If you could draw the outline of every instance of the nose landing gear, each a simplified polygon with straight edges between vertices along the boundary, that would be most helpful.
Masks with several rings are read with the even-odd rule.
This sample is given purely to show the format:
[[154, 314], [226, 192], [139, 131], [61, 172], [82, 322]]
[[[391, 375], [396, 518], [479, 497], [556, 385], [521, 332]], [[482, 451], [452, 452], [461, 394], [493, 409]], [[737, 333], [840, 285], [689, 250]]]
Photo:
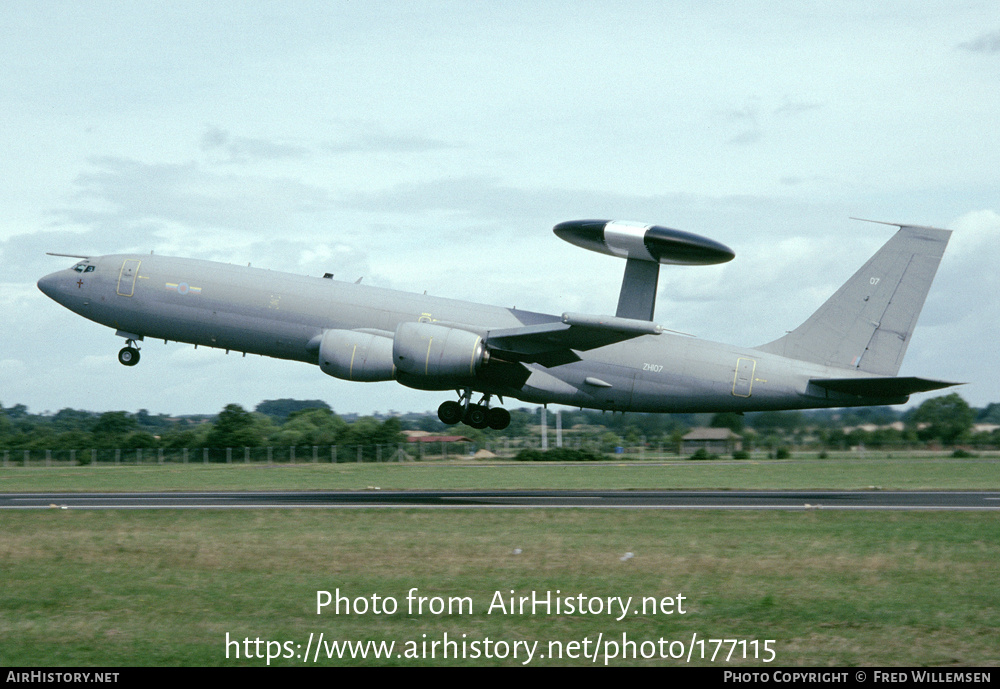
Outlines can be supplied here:
[[126, 339], [126, 346], [119, 351], [118, 355], [118, 359], [120, 363], [126, 366], [134, 366], [140, 361], [140, 353], [134, 339]]
[[495, 430], [503, 430], [509, 425], [511, 420], [509, 412], [501, 407], [489, 408], [491, 394], [485, 394], [479, 404], [471, 404], [472, 390], [466, 390], [460, 396], [459, 401], [447, 401], [441, 404], [438, 410], [439, 420], [448, 425], [452, 425], [462, 422], [471, 427], [478, 429], [491, 428]]

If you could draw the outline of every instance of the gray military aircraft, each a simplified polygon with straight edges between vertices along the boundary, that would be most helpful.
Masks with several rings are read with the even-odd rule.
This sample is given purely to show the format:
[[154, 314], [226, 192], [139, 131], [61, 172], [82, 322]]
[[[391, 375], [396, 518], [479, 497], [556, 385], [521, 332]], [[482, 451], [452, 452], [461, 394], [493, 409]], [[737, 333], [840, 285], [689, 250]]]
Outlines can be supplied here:
[[331, 279], [302, 276], [201, 260], [148, 255], [65, 256], [82, 259], [72, 267], [39, 279], [40, 290], [70, 310], [112, 329], [127, 341], [117, 358], [128, 367], [139, 362], [138, 342], [150, 337], [317, 364], [324, 373], [348, 381], [396, 381], [411, 388], [456, 391], [459, 399], [442, 402], [437, 414], [444, 423], [503, 429], [510, 423], [508, 411], [490, 404], [493, 397], [623, 412], [722, 412], [901, 404], [913, 393], [948, 387], [955, 383], [896, 376], [951, 231], [903, 224], [887, 243], [803, 324], [772, 342], [751, 348], [726, 345], [672, 332], [653, 322], [660, 264], [708, 265], [734, 259], [733, 251], [712, 239], [656, 225], [602, 220], [577, 220], [558, 224], [553, 232], [573, 244], [627, 260], [616, 316], [565, 313], [558, 316], [402, 292]]

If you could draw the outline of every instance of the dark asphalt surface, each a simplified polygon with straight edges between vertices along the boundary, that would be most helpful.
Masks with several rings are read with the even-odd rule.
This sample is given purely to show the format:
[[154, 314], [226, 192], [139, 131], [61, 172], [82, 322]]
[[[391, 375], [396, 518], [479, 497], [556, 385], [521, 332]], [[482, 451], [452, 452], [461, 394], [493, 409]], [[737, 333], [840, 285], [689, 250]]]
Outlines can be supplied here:
[[384, 507], [463, 508], [569, 507], [671, 509], [851, 509], [874, 510], [904, 509], [911, 510], [1000, 510], [1000, 491], [677, 491], [665, 490], [647, 491], [625, 490], [591, 491], [550, 490], [473, 491], [373, 491], [240, 492], [42, 493], [0, 493], [0, 509], [164, 509], [215, 508], [360, 508]]

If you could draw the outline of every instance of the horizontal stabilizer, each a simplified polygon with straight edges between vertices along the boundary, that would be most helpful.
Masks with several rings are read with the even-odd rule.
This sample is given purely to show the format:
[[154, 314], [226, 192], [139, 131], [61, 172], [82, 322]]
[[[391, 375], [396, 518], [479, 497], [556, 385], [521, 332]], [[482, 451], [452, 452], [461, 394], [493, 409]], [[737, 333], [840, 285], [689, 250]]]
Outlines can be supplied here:
[[901, 397], [920, 392], [924, 392], [961, 384], [957, 383], [913, 377], [876, 377], [872, 378], [843, 378], [811, 379], [810, 383], [828, 390], [862, 397], [883, 398], [890, 398]]

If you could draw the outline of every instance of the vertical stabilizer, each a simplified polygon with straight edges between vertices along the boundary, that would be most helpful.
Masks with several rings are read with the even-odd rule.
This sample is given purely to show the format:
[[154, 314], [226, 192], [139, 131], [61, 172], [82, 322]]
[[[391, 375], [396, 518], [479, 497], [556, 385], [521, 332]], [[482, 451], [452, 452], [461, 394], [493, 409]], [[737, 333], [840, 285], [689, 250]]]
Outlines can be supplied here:
[[883, 247], [804, 323], [788, 334], [757, 349], [801, 360], [893, 377], [898, 371], [929, 289], [951, 234], [948, 230], [915, 226], [899, 225], [900, 229]]

